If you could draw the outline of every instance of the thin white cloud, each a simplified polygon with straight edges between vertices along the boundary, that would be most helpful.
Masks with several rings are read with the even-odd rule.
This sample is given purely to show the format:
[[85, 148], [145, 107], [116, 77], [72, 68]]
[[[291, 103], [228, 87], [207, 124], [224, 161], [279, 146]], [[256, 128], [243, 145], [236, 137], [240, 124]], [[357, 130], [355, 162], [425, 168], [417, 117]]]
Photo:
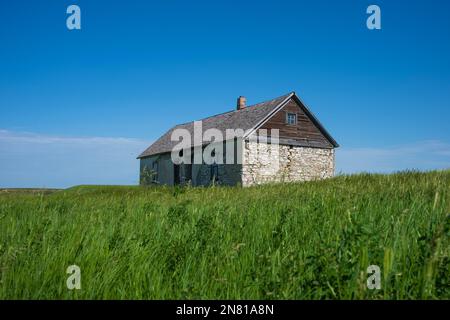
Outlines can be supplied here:
[[45, 135], [27, 132], [14, 132], [6, 130], [0, 130], [0, 187], [67, 187], [80, 184], [134, 184], [138, 183], [139, 161], [135, 158], [151, 143], [148, 141], [119, 137], [68, 137]]
[[35, 133], [27, 132], [14, 132], [0, 129], [0, 142], [7, 143], [32, 143], [45, 144], [58, 143], [62, 142], [65, 143], [88, 144], [140, 144], [144, 141], [137, 139], [118, 137], [68, 137], [58, 136], [44, 135]]
[[347, 148], [343, 147], [338, 149], [336, 154], [337, 172], [347, 173], [364, 172], [379, 172], [383, 173], [411, 169], [425, 170], [440, 169], [446, 169], [450, 168], [450, 144], [448, 143], [436, 140], [429, 140], [410, 144], [372, 148]]

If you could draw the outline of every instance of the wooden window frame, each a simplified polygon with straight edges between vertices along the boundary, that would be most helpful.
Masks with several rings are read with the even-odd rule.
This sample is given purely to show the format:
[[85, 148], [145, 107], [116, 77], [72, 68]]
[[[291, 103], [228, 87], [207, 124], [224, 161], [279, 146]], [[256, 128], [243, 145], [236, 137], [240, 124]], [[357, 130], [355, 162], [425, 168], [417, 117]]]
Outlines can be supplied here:
[[[290, 112], [286, 112], [286, 117], [285, 121], [287, 125], [297, 125], [298, 119], [298, 114], [296, 113]], [[295, 120], [294, 123], [290, 123], [289, 120], [289, 116], [291, 115], [295, 116]]]

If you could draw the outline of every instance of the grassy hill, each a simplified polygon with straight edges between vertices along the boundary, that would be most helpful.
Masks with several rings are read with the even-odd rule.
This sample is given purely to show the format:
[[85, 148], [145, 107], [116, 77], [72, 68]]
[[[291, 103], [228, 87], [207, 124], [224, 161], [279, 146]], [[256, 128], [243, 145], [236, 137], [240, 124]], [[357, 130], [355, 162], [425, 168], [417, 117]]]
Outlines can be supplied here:
[[[204, 188], [81, 186], [51, 193], [0, 192], [0, 299], [18, 298], [55, 299], [171, 299], [175, 298], [232, 299], [450, 299], [450, 171], [424, 173], [406, 172], [390, 175], [364, 174], [338, 177], [324, 181], [290, 184], [279, 184], [245, 188], [214, 187]], [[381, 290], [368, 290], [366, 284], [368, 275], [366, 270], [369, 265], [378, 265], [381, 269]], [[68, 290], [66, 268], [75, 264], [81, 268], [81, 290]]]

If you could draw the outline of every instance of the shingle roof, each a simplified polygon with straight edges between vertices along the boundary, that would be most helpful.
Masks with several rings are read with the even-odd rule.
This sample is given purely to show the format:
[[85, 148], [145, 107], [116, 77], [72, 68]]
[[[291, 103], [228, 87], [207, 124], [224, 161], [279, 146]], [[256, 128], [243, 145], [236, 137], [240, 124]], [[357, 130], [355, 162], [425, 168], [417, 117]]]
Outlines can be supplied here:
[[[295, 95], [294, 91], [290, 93], [277, 98], [253, 105], [252, 105], [240, 110], [235, 110], [201, 119], [203, 132], [211, 128], [215, 128], [221, 131], [225, 138], [226, 129], [242, 129], [247, 132], [249, 130], [253, 129], [273, 111], [284, 102]], [[176, 129], [187, 129], [193, 136], [194, 126], [194, 121], [191, 122], [177, 125], [169, 130], [137, 157], [140, 158], [162, 153], [171, 152], [175, 146], [180, 142], [178, 141], [171, 141], [172, 132]], [[322, 128], [332, 141], [335, 141], [326, 133], [325, 129]]]

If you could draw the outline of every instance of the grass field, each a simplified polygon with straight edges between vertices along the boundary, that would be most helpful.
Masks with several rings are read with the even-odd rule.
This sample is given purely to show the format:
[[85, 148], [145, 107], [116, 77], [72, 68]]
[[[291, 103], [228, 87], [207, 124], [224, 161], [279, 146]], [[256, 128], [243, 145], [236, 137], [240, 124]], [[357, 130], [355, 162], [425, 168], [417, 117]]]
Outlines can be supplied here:
[[[323, 181], [242, 188], [213, 187], [201, 188], [83, 186], [55, 192], [0, 192], [0, 299], [7, 299], [240, 299], [450, 299], [450, 171], [427, 172], [407, 172], [390, 175], [368, 175], [341, 176]], [[366, 284], [368, 275], [366, 270], [369, 265], [378, 265], [381, 269], [381, 290], [368, 290]], [[81, 290], [68, 290], [66, 268], [74, 264], [81, 268]]]

